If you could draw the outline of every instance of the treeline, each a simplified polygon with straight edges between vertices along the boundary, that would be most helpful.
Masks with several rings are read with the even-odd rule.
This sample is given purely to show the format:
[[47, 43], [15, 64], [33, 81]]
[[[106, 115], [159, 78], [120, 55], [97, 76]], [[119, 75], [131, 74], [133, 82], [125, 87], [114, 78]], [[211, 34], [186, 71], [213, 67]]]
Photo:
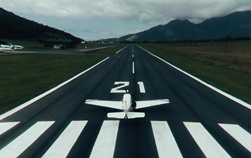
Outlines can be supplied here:
[[7, 39], [19, 40], [22, 39], [41, 40], [50, 39], [70, 39], [74, 41], [79, 42], [83, 40], [70, 34], [60, 30], [47, 26], [38, 23], [21, 17], [16, 15], [1, 8], [0, 9], [0, 22], [1, 20], [0, 27], [0, 38]]

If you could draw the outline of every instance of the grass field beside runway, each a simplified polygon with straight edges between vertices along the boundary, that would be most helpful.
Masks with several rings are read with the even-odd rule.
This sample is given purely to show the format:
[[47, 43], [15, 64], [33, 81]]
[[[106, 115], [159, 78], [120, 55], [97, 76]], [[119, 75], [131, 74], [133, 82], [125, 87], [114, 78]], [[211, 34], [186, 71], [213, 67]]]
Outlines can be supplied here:
[[[0, 56], [0, 114], [26, 101], [52, 88], [75, 75], [85, 70], [106, 57], [101, 55], [66, 55], [44, 54], [18, 54], [13, 55], [6, 55]], [[97, 51], [94, 53], [103, 54], [110, 54], [115, 52], [122, 48], [122, 46], [118, 46]]]
[[251, 103], [251, 49], [251, 41], [234, 41], [229, 42], [219, 42], [197, 43], [181, 43], [159, 44], [147, 44], [143, 45], [143, 47], [174, 65], [182, 69], [203, 80], [212, 85], [249, 103]]

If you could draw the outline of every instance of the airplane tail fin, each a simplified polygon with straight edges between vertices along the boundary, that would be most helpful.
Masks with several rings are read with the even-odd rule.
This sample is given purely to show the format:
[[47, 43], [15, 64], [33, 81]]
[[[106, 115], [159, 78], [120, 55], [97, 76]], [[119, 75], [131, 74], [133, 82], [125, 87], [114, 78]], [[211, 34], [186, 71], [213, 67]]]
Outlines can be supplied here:
[[128, 112], [126, 117], [126, 113], [124, 112], [111, 112], [113, 113], [108, 113], [107, 116], [109, 118], [126, 119], [124, 118], [132, 119], [137, 118], [141, 118], [145, 117], [145, 113], [141, 112]]

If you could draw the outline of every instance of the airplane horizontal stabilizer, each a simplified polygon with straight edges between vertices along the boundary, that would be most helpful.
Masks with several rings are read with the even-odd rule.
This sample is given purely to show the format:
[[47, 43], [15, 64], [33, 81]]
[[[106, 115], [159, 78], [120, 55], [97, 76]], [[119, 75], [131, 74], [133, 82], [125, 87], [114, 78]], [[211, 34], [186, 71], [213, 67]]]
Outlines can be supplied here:
[[140, 118], [144, 118], [145, 117], [145, 113], [143, 112], [128, 112], [127, 115], [128, 120], [129, 119]]
[[111, 112], [113, 113], [108, 113], [107, 116], [108, 118], [112, 118], [123, 119], [125, 118], [125, 112]]
[[128, 118], [128, 119], [141, 118], [145, 117], [145, 113], [141, 112], [129, 112], [128, 111], [127, 116], [126, 118], [126, 113], [124, 112], [111, 112], [113, 113], [108, 113], [107, 116], [109, 118], [123, 119]]

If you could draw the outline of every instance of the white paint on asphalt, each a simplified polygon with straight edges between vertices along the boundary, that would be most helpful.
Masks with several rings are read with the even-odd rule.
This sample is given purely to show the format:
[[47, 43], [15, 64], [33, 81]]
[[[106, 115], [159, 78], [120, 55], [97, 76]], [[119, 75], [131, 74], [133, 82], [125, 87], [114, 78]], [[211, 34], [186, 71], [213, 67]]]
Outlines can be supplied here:
[[155, 140], [158, 152], [158, 156], [161, 158], [170, 157], [175, 158], [179, 158], [183, 157], [181, 153], [173, 135], [169, 126], [167, 122], [163, 121], [151, 121], [151, 123]]
[[[53, 92], [67, 84], [72, 81], [89, 71], [97, 66], [110, 58], [111, 57], [108, 57], [106, 58], [93, 66], [82, 72], [68, 80], [53, 88], [34, 98], [26, 102], [11, 110], [1, 115], [0, 116], [0, 120], [2, 120], [7, 117], [21, 110], [37, 101], [42, 98]], [[126, 48], [126, 47], [122, 49], [117, 52], [117, 53], [121, 51]]]
[[234, 124], [218, 124], [228, 133], [236, 140], [241, 144], [250, 152], [251, 152], [251, 134], [249, 133], [238, 125]]
[[188, 130], [193, 138], [196, 142], [207, 158], [215, 158], [215, 156], [223, 158], [230, 158], [230, 156], [228, 154], [220, 145], [211, 135], [204, 127], [201, 123], [193, 122], [184, 122], [185, 125]]
[[132, 58], [134, 58], [134, 54], [132, 54]]
[[142, 82], [137, 82], [139, 86], [140, 93], [146, 93], [145, 86], [144, 87], [144, 82], [140, 81]]
[[[126, 93], [125, 87], [129, 86], [130, 82], [126, 81], [117, 81], [113, 84], [117, 87], [112, 88], [110, 92], [111, 93]], [[127, 91], [129, 92], [128, 89]]]
[[104, 121], [98, 136], [91, 153], [90, 158], [109, 158], [113, 157], [115, 148], [116, 141], [118, 130], [119, 125], [119, 121]]
[[27, 102], [26, 102], [15, 108], [1, 115], [0, 116], [0, 120], [2, 120], [7, 117], [23, 109], [31, 104], [32, 104], [42, 98], [53, 92], [67, 84], [84, 74], [92, 69], [98, 65], [109, 59], [109, 57], [106, 58], [93, 66], [82, 72], [68, 80], [53, 88], [36, 97], [32, 99]]
[[129, 45], [125, 47], [116, 52], [115, 54], [117, 54], [124, 50], [125, 48], [129, 47]]
[[135, 74], [135, 65], [133, 61], [132, 64], [132, 74]]
[[17, 125], [19, 122], [1, 122], [0, 125], [0, 135], [1, 135], [10, 129]]
[[139, 46], [140, 48], [144, 50], [150, 54], [155, 57], [172, 67], [186, 75], [202, 84], [222, 95], [230, 99], [247, 108], [251, 110], [251, 105], [231, 95], [211, 85], [192, 75], [171, 64], [163, 59], [153, 54], [147, 50]]
[[[111, 57], [108, 57], [103, 60], [99, 62], [91, 67], [75, 76], [68, 80], [51, 89], [28, 101], [9, 111], [1, 115], [0, 116], [0, 120], [2, 120], [11, 115], [21, 110], [37, 101], [42, 98], [53, 92], [67, 84], [84, 74], [97, 66], [110, 58]], [[129, 46], [127, 46], [123, 48], [116, 52], [116, 54], [117, 54], [123, 50]]]
[[60, 158], [67, 157], [71, 149], [77, 140], [79, 136], [84, 128], [87, 122], [88, 121], [72, 121], [63, 132], [52, 145], [43, 156], [43, 158]]
[[17, 157], [21, 154], [41, 136], [54, 122], [55, 121], [40, 121], [35, 124], [26, 131], [19, 136], [11, 142], [6, 146], [0, 150], [0, 157]]

